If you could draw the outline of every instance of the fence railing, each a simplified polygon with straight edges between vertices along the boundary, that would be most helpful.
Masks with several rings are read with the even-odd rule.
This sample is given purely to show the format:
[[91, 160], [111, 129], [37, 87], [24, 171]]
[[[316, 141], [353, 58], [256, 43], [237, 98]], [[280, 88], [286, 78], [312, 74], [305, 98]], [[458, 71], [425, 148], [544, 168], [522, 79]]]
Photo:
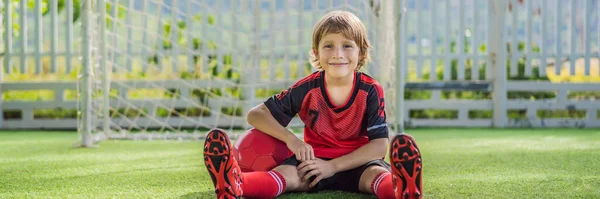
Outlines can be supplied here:
[[[404, 1], [407, 8], [399, 29], [405, 34], [400, 39], [401, 44], [400, 67], [406, 71], [407, 82], [433, 82], [440, 86], [430, 91], [411, 91], [410, 96], [404, 97], [406, 104], [398, 110], [410, 126], [466, 126], [565, 127], [600, 126], [597, 116], [599, 107], [596, 100], [600, 86], [599, 51], [600, 47], [599, 32], [600, 21], [598, 7], [599, 1], [584, 0], [560, 1], [509, 0], [505, 1]], [[460, 92], [465, 88], [448, 86], [451, 81], [466, 81], [481, 84], [489, 83], [489, 90], [473, 89]], [[426, 99], [416, 100], [405, 99], [415, 96]], [[426, 119], [420, 118], [429, 115]]]

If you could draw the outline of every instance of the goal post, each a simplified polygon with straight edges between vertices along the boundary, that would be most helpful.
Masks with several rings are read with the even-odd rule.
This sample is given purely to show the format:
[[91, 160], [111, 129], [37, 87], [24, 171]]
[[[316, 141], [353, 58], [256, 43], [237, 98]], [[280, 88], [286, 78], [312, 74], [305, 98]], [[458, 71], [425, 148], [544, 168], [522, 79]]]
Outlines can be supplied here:
[[[228, 1], [178, 0], [169, 1], [132, 1], [94, 0], [82, 7], [83, 20], [82, 49], [85, 69], [78, 80], [79, 100], [79, 129], [82, 145], [88, 146], [105, 139], [202, 139], [209, 128], [223, 128], [234, 136], [249, 127], [244, 117], [249, 109], [292, 85], [296, 81], [316, 70], [309, 64], [312, 29], [316, 21], [331, 10], [347, 10], [353, 12], [365, 23], [373, 48], [371, 52], [374, 59], [364, 67], [364, 71], [377, 79], [385, 89], [388, 123], [395, 123], [396, 69], [395, 55], [396, 5], [392, 0], [378, 1], [368, 0], [336, 2], [300, 0], [296, 1], [233, 0]], [[296, 116], [289, 126], [291, 128], [304, 126]], [[387, 125], [393, 129], [396, 125]]]
[[78, 107], [80, 109], [79, 112], [80, 121], [78, 125], [78, 130], [80, 134], [81, 146], [86, 147], [91, 147], [93, 144], [92, 132], [94, 131], [93, 120], [95, 119], [93, 113], [92, 115], [93, 109], [92, 104], [94, 101], [92, 97], [93, 88], [92, 83], [94, 77], [92, 55], [93, 40], [94, 36], [92, 34], [93, 29], [92, 10], [91, 1], [82, 1], [81, 18], [82, 16], [82, 32], [81, 36], [82, 40], [82, 71], [78, 83], [78, 90], [81, 101]]

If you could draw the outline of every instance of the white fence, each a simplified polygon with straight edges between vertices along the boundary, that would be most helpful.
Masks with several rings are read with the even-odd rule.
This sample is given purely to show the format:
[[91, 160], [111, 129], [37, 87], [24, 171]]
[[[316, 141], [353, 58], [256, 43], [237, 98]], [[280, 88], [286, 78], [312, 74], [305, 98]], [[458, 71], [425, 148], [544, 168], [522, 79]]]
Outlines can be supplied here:
[[[590, 0], [556, 1], [513, 0], [505, 1], [408, 1], [407, 13], [399, 28], [407, 33], [401, 37], [401, 48], [406, 50], [401, 53], [400, 64], [402, 69], [416, 72], [416, 76], [408, 77], [408, 82], [415, 81], [453, 81], [490, 82], [490, 99], [482, 100], [441, 99], [442, 93], [438, 90], [432, 90], [430, 99], [422, 100], [406, 100], [403, 108], [399, 108], [410, 126], [476, 126], [487, 127], [491, 126], [508, 127], [600, 127], [600, 121], [597, 117], [600, 105], [595, 97], [577, 98], [576, 92], [600, 92], [600, 84], [597, 83], [600, 72], [598, 64], [600, 44], [599, 2]], [[428, 119], [410, 118], [409, 113], [414, 110], [441, 109], [455, 111], [457, 116], [453, 119]], [[556, 97], [546, 97], [534, 99], [515, 96], [517, 92], [548, 92]], [[493, 112], [491, 118], [474, 118], [470, 116], [473, 111], [487, 110]], [[430, 70], [442, 70], [443, 75], [436, 77]], [[579, 81], [560, 81], [569, 77], [580, 77]], [[520, 114], [518, 117], [507, 117], [510, 112]], [[448, 52], [452, 47], [452, 42], [456, 42], [454, 51]], [[557, 112], [565, 112], [557, 118]], [[443, 62], [443, 69], [437, 64]], [[486, 68], [484, 73], [480, 74], [482, 68]], [[429, 75], [424, 75], [424, 71], [429, 71]], [[482, 44], [487, 45], [483, 50]], [[454, 69], [452, 62], [456, 62]]]
[[[301, 67], [307, 58], [312, 25], [325, 12], [332, 9], [353, 10], [367, 25], [370, 36], [375, 43], [374, 53], [394, 52], [390, 60], [375, 60], [368, 69], [377, 78], [388, 79], [392, 123], [413, 126], [524, 127], [600, 127], [600, 104], [594, 97], [574, 98], [573, 92], [600, 92], [598, 59], [600, 55], [599, 0], [526, 0], [488, 1], [468, 0], [424, 1], [416, 0], [394, 1], [239, 0], [223, 1], [182, 0], [164, 1], [117, 1], [122, 7], [106, 7], [106, 22], [102, 6], [87, 10], [80, 5], [73, 6], [73, 0], [65, 0], [63, 12], [58, 12], [59, 2], [36, 0], [33, 8], [27, 8], [27, 0], [14, 5], [13, 0], [3, 0], [2, 27], [2, 69], [1, 90], [5, 97], [1, 104], [4, 114], [0, 116], [0, 127], [6, 129], [72, 129], [78, 126], [77, 110], [86, 115], [84, 108], [101, 109], [73, 95], [86, 84], [78, 84], [77, 80], [86, 80], [85, 63], [111, 65], [113, 80], [106, 86], [117, 91], [117, 100], [111, 97], [108, 104], [114, 110], [136, 108], [147, 109], [147, 113], [133, 115], [134, 119], [127, 117], [103, 118], [122, 129], [149, 128], [177, 127], [244, 126], [243, 116], [225, 115], [174, 117], [159, 115], [160, 107], [179, 109], [204, 106], [217, 111], [229, 104], [243, 104], [243, 111], [262, 100], [256, 93], [262, 89], [283, 89], [311, 70]], [[225, 71], [224, 61], [231, 54], [240, 56], [232, 61], [234, 66], [242, 66], [244, 61], [267, 76], [241, 80], [243, 84], [255, 83], [253, 89], [243, 94], [244, 100], [221, 97], [212, 98], [200, 104], [192, 101], [194, 89], [240, 87], [238, 83], [188, 79], [156, 80], [144, 79], [142, 83], [117, 78], [120, 73], [139, 71], [177, 72], [199, 70], [210, 72], [208, 67], [194, 69], [196, 54], [205, 58], [198, 58], [206, 66], [215, 55], [217, 71]], [[180, 90], [179, 99], [128, 99], [127, 93], [155, 86]], [[549, 92], [552, 97], [523, 99], [510, 93], [519, 92]], [[464, 99], [453, 97], [453, 90], [468, 90], [483, 97], [479, 99]], [[451, 116], [423, 118], [410, 116], [437, 110], [447, 110]], [[380, 29], [391, 25], [395, 36], [390, 44], [381, 42], [387, 32]], [[165, 24], [179, 24], [184, 20], [187, 28], [170, 28], [168, 36], [161, 35]], [[25, 100], [19, 97], [20, 91], [32, 91], [47, 94]], [[47, 118], [43, 113], [48, 110], [65, 109], [65, 116]], [[86, 22], [85, 17], [102, 25], [91, 30], [82, 27]], [[212, 48], [209, 42], [195, 43], [191, 35], [202, 35], [202, 41], [213, 41], [218, 48]], [[153, 47], [170, 40], [172, 48], [153, 51]], [[410, 92], [420, 92], [427, 97], [414, 99], [404, 95]], [[548, 117], [555, 111], [565, 111], [568, 118]], [[89, 38], [97, 38], [102, 33], [103, 42], [86, 44]], [[100, 61], [94, 59], [103, 47], [108, 53]], [[186, 34], [185, 45], [174, 45]], [[161, 60], [153, 64], [147, 64], [148, 57]], [[260, 68], [262, 60], [275, 67]], [[102, 79], [87, 79], [91, 85]], [[522, 116], [509, 118], [511, 112]], [[417, 91], [413, 88], [426, 88], [427, 91]], [[180, 58], [166, 61], [168, 56]], [[484, 117], [474, 116], [481, 111]], [[102, 122], [88, 124], [102, 126]], [[92, 1], [99, 5], [105, 1]], [[42, 15], [47, 7], [48, 15]], [[296, 119], [293, 125], [301, 125]]]

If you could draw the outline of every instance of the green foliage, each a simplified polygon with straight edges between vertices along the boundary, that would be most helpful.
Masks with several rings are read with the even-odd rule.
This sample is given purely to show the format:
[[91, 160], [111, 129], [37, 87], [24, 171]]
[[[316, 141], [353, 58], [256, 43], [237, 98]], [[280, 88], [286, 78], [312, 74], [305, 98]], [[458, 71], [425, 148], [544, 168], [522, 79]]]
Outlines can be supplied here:
[[35, 109], [34, 112], [34, 118], [39, 119], [44, 119], [65, 118], [77, 118], [77, 111], [78, 110], [74, 109], [52, 108], [54, 109]]
[[[171, 50], [173, 46], [172, 41], [175, 37], [178, 45], [183, 47], [187, 47], [188, 43], [188, 39], [185, 33], [187, 26], [186, 21], [182, 20], [177, 20], [177, 28], [173, 28], [170, 21], [163, 22], [162, 30], [160, 38], [164, 38], [162, 42], [162, 46], [154, 46], [155, 51], [162, 49], [163, 51], [167, 51]], [[211, 50], [213, 51], [217, 49], [217, 46], [214, 41], [208, 41], [206, 44], [209, 49], [203, 49], [204, 41], [197, 37], [192, 38], [192, 49], [195, 51], [204, 51]], [[156, 52], [146, 59], [147, 63], [152, 64], [156, 64], [160, 63], [161, 58], [158, 54], [158, 52]], [[193, 59], [195, 65], [200, 59], [199, 55], [194, 55]], [[209, 25], [214, 25], [214, 20], [212, 16], [209, 16]], [[215, 55], [209, 55], [209, 59], [214, 59]], [[231, 57], [229, 54], [229, 60], [231, 63]], [[173, 34], [174, 31], [177, 34]], [[200, 17], [197, 18], [200, 19]]]
[[[12, 23], [12, 35], [15, 37], [19, 37], [20, 26], [18, 22], [19, 17], [18, 10], [19, 6], [20, 8], [20, 1], [18, 0], [13, 0], [13, 2], [7, 6], [8, 5], [4, 5], [0, 10], [0, 13], [4, 14], [8, 10], [6, 9], [10, 9], [11, 13]], [[2, 34], [4, 35], [7, 29], [8, 28], [2, 28]], [[1, 21], [2, 25], [4, 25], [4, 21]], [[5, 20], [7, 19], [2, 19]]]
[[210, 110], [207, 108], [176, 108], [172, 109], [158, 108], [157, 112], [157, 116], [160, 117], [180, 117], [184, 116], [191, 117], [206, 117], [211, 115]]
[[225, 114], [223, 115], [234, 116], [243, 116], [242, 110], [241, 107], [236, 107], [238, 108], [232, 107], [224, 107], [221, 109], [221, 113]]
[[570, 99], [577, 100], [585, 100], [596, 99], [600, 99], [600, 92], [586, 91], [570, 91], [568, 95], [569, 100]]
[[492, 114], [493, 114], [492, 110], [469, 110], [469, 112], [468, 114], [470, 119], [488, 119], [492, 118]]
[[422, 119], [426, 118], [431, 119], [448, 119], [457, 118], [458, 116], [458, 111], [456, 110], [450, 110], [430, 109], [423, 109], [419, 110], [410, 110], [409, 114], [411, 115], [411, 118], [415, 118]]
[[[188, 38], [189, 35], [185, 34], [187, 27], [187, 22], [183, 20], [178, 20], [175, 28], [172, 24], [172, 21], [167, 20], [163, 22], [161, 34], [160, 38], [164, 38], [162, 42], [162, 46], [155, 46], [155, 52], [150, 57], [146, 58], [148, 64], [159, 64], [163, 58], [173, 58], [170, 53], [166, 53], [162, 56], [158, 54], [159, 49], [165, 52], [171, 51], [175, 45], [186, 47], [190, 38], [192, 42], [192, 49], [197, 52], [201, 51], [208, 55], [204, 57], [197, 55], [193, 55], [193, 64], [198, 65], [201, 60], [205, 59], [208, 64], [206, 72], [192, 72], [184, 71], [180, 73], [180, 79], [207, 79], [216, 78], [230, 81], [234, 83], [239, 83], [241, 76], [238, 71], [234, 71], [233, 62], [234, 58], [232, 54], [226, 54], [219, 58], [215, 53], [211, 54], [210, 52], [214, 52], [218, 47], [214, 41], [204, 41], [198, 37]], [[215, 88], [207, 90], [193, 90], [192, 92], [202, 103], [206, 103], [208, 97], [224, 97], [236, 99], [242, 99], [241, 88], [234, 88], [218, 89]], [[171, 115], [175, 113], [183, 114], [202, 115], [211, 114], [208, 111], [204, 112], [197, 110], [164, 110], [159, 112], [159, 115]], [[234, 107], [223, 107], [221, 111], [223, 114], [241, 116], [241, 109]], [[209, 15], [207, 21], [209, 26], [215, 25], [215, 20], [213, 16]], [[165, 92], [165, 96], [172, 97], [174, 92], [173, 88]], [[203, 21], [199, 15], [195, 15], [194, 20]], [[175, 40], [177, 44], [171, 42]]]
[[[105, 20], [106, 22], [106, 26], [108, 27], [112, 27], [113, 24], [111, 19], [115, 17], [110, 17], [113, 15], [114, 11], [113, 4], [107, 2], [105, 6], [106, 14]], [[116, 11], [118, 12], [116, 13], [118, 18], [122, 18], [126, 16], [125, 15], [127, 11], [125, 7], [123, 5], [119, 4]], [[79, 16], [74, 14], [74, 23], [76, 20], [75, 16]]]
[[[0, 13], [4, 13], [6, 8], [11, 9], [12, 13], [12, 24], [13, 22], [12, 32], [14, 37], [19, 37], [20, 26], [19, 21], [20, 15], [19, 17], [20, 1], [22, 0], [13, 0], [11, 5], [2, 7], [1, 11]], [[73, 23], [77, 22], [80, 18], [81, 14], [81, 8], [82, 3], [81, 0], [73, 0], [72, 10], [73, 8]], [[41, 4], [42, 12], [42, 16], [46, 16], [51, 13], [51, 8], [50, 3], [56, 0], [42, 0]], [[106, 5], [106, 12], [107, 14], [106, 19], [107, 27], [111, 27], [111, 16], [113, 12], [111, 3], [107, 2]], [[66, 0], [57, 0], [57, 13], [60, 13], [66, 9], [67, 5]], [[127, 12], [124, 6], [120, 5], [118, 6], [117, 17], [119, 18], [123, 18]], [[35, 0], [27, 0], [27, 5], [28, 12], [35, 12]], [[4, 35], [6, 30], [2, 29]]]

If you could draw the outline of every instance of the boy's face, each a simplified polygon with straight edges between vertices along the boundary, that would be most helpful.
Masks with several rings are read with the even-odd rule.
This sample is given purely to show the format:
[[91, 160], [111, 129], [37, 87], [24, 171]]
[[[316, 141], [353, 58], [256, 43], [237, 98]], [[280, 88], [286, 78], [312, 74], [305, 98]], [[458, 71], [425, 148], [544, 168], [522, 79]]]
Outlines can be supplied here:
[[349, 75], [353, 75], [357, 67], [359, 56], [360, 49], [354, 41], [349, 39], [345, 37], [341, 34], [328, 34], [323, 37], [319, 43], [318, 48], [314, 53], [318, 56], [320, 65], [327, 75], [338, 78], [342, 77], [346, 77]]

